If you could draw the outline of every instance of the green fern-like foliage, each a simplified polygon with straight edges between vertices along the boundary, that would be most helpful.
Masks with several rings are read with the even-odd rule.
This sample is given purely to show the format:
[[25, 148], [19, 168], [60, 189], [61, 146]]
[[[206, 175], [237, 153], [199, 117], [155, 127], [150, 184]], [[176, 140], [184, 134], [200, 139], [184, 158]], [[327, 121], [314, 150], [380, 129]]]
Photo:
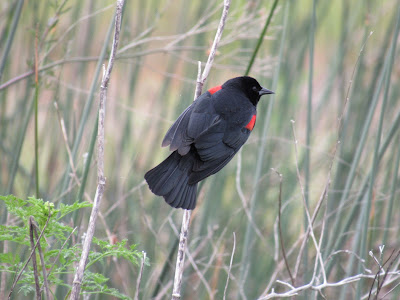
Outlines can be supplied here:
[[[13, 216], [11, 225], [0, 225], [0, 241], [15, 244], [19, 251], [0, 253], [0, 272], [12, 273], [12, 277], [19, 273], [28, 258], [31, 251], [29, 232], [29, 218], [33, 217], [41, 233], [44, 230], [40, 243], [44, 258], [48, 281], [50, 287], [61, 286], [71, 288], [71, 282], [65, 282], [66, 274], [73, 274], [81, 255], [82, 248], [80, 243], [73, 244], [73, 240], [80, 240], [77, 233], [65, 220], [67, 215], [75, 211], [92, 206], [87, 202], [76, 202], [70, 205], [61, 204], [56, 210], [53, 203], [31, 197], [26, 200], [20, 199], [12, 195], [0, 196], [0, 201], [4, 202], [9, 214]], [[135, 250], [136, 245], [127, 245], [127, 239], [113, 244], [107, 241], [94, 238], [93, 242], [94, 246], [90, 252], [82, 286], [82, 294], [102, 294], [112, 296], [121, 299], [131, 299], [118, 290], [107, 286], [108, 277], [91, 270], [99, 270], [94, 266], [108, 264], [107, 258], [111, 257], [122, 258], [133, 265], [137, 265], [142, 253]], [[17, 284], [17, 289], [12, 293], [22, 293], [26, 296], [31, 296], [35, 291], [35, 281], [33, 267], [29, 264], [24, 270]], [[38, 262], [39, 281], [43, 285], [43, 266]], [[38, 248], [35, 253], [38, 257]]]

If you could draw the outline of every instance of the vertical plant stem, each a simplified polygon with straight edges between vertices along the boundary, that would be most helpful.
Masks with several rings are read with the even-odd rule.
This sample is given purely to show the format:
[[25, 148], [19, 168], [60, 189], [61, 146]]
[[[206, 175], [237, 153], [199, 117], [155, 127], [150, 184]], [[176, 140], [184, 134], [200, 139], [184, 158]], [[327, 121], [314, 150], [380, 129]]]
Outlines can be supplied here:
[[38, 149], [39, 145], [38, 140], [38, 95], [39, 91], [38, 64], [38, 26], [36, 30], [35, 41], [35, 67], [34, 65], [35, 71], [35, 88], [34, 105], [35, 109], [34, 122], [35, 127], [34, 125], [35, 156], [35, 180], [36, 194], [36, 198], [40, 198], [39, 191], [39, 153]]
[[[379, 98], [378, 96], [381, 90], [383, 81], [383, 76], [384, 70], [378, 80], [376, 88], [370, 105], [362, 128], [360, 133], [356, 150], [354, 156], [346, 182], [344, 190], [340, 202], [340, 204], [344, 203], [345, 199], [349, 196], [350, 190], [356, 176], [356, 172], [362, 153], [365, 148], [365, 144], [367, 141], [367, 136], [372, 120], [373, 115], [377, 106]], [[332, 248], [332, 244], [335, 243], [337, 244], [341, 238], [339, 239], [335, 239], [331, 238], [328, 243], [328, 245], [326, 248], [328, 252], [331, 251], [337, 250], [337, 248]], [[332, 228], [336, 230], [340, 227], [340, 214], [336, 214], [335, 223]], [[337, 231], [340, 233], [343, 231]], [[340, 234], [336, 235], [340, 237]]]
[[[363, 181], [360, 186], [360, 192], [351, 211], [344, 222], [343, 226], [337, 230], [338, 232], [338, 236], [342, 236], [344, 232], [348, 232], [350, 230], [350, 226], [355, 218], [359, 210], [358, 206], [367, 190], [370, 175], [370, 171], [365, 177]], [[383, 143], [382, 147], [380, 148], [378, 158], [378, 162], [381, 161], [392, 140], [400, 125], [400, 111], [396, 117], [394, 123], [393, 121], [391, 128], [387, 131], [389, 132]], [[338, 238], [334, 240], [334, 245], [332, 249], [338, 249], [342, 248], [345, 242], [345, 238]], [[327, 275], [330, 272], [337, 260], [331, 259], [327, 265]]]
[[224, 300], [226, 299], [226, 294], [228, 286], [231, 273], [231, 271], [233, 260], [234, 255], [236, 246], [236, 235], [234, 231], [233, 234], [233, 246], [231, 255], [230, 262], [228, 270], [227, 278], [224, 290], [223, 299]]
[[[177, 300], [181, 299], [181, 293], [182, 277], [184, 269], [184, 263], [189, 227], [191, 212], [190, 210], [184, 210], [181, 229], [178, 251], [176, 265], [173, 287], [172, 300]], [[219, 24], [209, 56], [203, 72], [201, 75], [201, 64], [199, 61], [197, 80], [195, 91], [194, 99], [201, 95], [203, 86], [208, 76], [211, 69], [218, 46], [220, 39], [221, 39], [230, 6], [230, 0], [224, 0], [224, 5], [223, 10]]]
[[[175, 272], [173, 286], [172, 296], [172, 300], [181, 300], [181, 293], [182, 279], [184, 268], [185, 253], [186, 249], [191, 214], [191, 210], [184, 210], [182, 221], [181, 230], [179, 238], [178, 250], [176, 262]], [[194, 102], [201, 93], [202, 88], [201, 65], [200, 60], [198, 63], [198, 67], [197, 82], [194, 97]]]
[[11, 26], [4, 49], [2, 49], [3, 54], [0, 61], [0, 83], [2, 77], [5, 66], [11, 47], [12, 43], [13, 43], [18, 23], [20, 19], [21, 14], [24, 1], [25, 0], [19, 0], [17, 3], [14, 14]]
[[182, 278], [184, 266], [185, 254], [189, 227], [191, 212], [191, 210], [184, 210], [182, 223], [180, 235], [178, 251], [175, 271], [174, 282], [172, 294], [172, 300], [177, 300], [181, 299], [181, 292]]
[[227, 17], [230, 5], [230, 0], [224, 0], [224, 6], [222, 14], [218, 28], [209, 54], [208, 59], [202, 74], [200, 81], [198, 79], [196, 86], [195, 95], [195, 99], [201, 95], [203, 86], [208, 76], [212, 66], [216, 52], [217, 52], [218, 45], [222, 36], [222, 32], [223, 32]]
[[[36, 238], [39, 242], [38, 241], [37, 247], [39, 255], [41, 262], [43, 277], [43, 283], [45, 288], [46, 294], [46, 299], [48, 300], [52, 300], [51, 295], [49, 291], [48, 279], [47, 278], [47, 272], [44, 257], [40, 242], [39, 237], [39, 235], [37, 231], [37, 226], [34, 222], [33, 225], [33, 230]], [[42, 290], [41, 288], [40, 291]]]
[[[393, 174], [391, 190], [390, 198], [386, 213], [385, 222], [384, 232], [382, 240], [382, 245], [386, 245], [386, 244], [388, 240], [389, 228], [391, 225], [393, 221], [392, 219], [393, 209], [394, 202], [396, 198], [396, 191], [398, 187], [398, 176], [400, 161], [400, 148], [399, 146], [397, 153], [397, 155], [394, 169]], [[400, 145], [400, 134], [398, 134], [397, 143], [395, 144]]]
[[98, 115], [97, 117], [94, 126], [91, 138], [87, 157], [86, 158], [84, 166], [84, 170], [81, 182], [81, 185], [78, 194], [78, 201], [82, 201], [83, 196], [85, 191], [86, 183], [88, 178], [90, 166], [94, 151], [97, 136], [98, 126]]
[[137, 280], [135, 296], [134, 300], [139, 300], [139, 293], [140, 285], [143, 273], [144, 266], [146, 259], [146, 252], [142, 251], [142, 255], [140, 271]]
[[[370, 32], [368, 36], [365, 38], [360, 50], [357, 60], [354, 66], [345, 98], [345, 106], [350, 105], [351, 94], [351, 90], [355, 82], [356, 74], [360, 67], [362, 60], [364, 49], [369, 38], [373, 34]], [[338, 243], [340, 243], [345, 239], [341, 238], [337, 238], [333, 238], [327, 239], [326, 244], [329, 246], [325, 246], [326, 252], [325, 256], [328, 257], [328, 253], [332, 253], [332, 249], [338, 249], [337, 247]], [[343, 113], [339, 120], [338, 139], [339, 143], [344, 137], [346, 129], [346, 120], [344, 116], [344, 110]], [[337, 214], [335, 220], [335, 224], [329, 227], [335, 228], [336, 233], [338, 230], [339, 232], [338, 236], [342, 236], [341, 229], [338, 229], [340, 225], [340, 214]], [[334, 258], [328, 262], [327, 271], [328, 275], [333, 264]], [[343, 194], [337, 206], [340, 207], [345, 198], [344, 199]], [[351, 173], [353, 169], [353, 176], [355, 175], [355, 171], [356, 167], [353, 168], [353, 161], [350, 172]], [[352, 183], [348, 183], [349, 178], [347, 177], [346, 186], [350, 187]], [[348, 190], [345, 189], [343, 193], [348, 194]], [[332, 248], [333, 243], [336, 245]], [[346, 229], [349, 225], [345, 225]], [[349, 224], [349, 221], [344, 223]], [[363, 186], [362, 190], [365, 188]], [[340, 149], [343, 151], [343, 148]], [[338, 176], [338, 174], [335, 175]]]
[[98, 184], [95, 197], [89, 222], [83, 246], [81, 258], [76, 272], [74, 278], [70, 299], [75, 300], [79, 299], [83, 276], [89, 254], [91, 242], [94, 234], [97, 216], [99, 212], [100, 204], [104, 191], [106, 180], [104, 173], [104, 150], [105, 128], [105, 115], [107, 91], [111, 73], [113, 67], [116, 51], [118, 46], [122, 15], [122, 11], [124, 4], [124, 0], [117, 0], [115, 18], [115, 29], [113, 43], [107, 68], [104, 72], [101, 85], [100, 94], [98, 136]]
[[38, 238], [35, 244], [32, 248], [31, 252], [27, 260], [15, 278], [8, 296], [8, 300], [11, 300], [11, 296], [16, 285], [20, 278], [21, 278], [22, 274], [27, 266], [32, 257], [34, 256], [36, 247], [37, 247], [40, 240], [44, 233], [44, 232], [48, 225], [49, 221], [51, 217], [51, 212], [49, 209], [47, 220]]
[[[345, 234], [342, 234], [349, 231], [351, 225], [360, 209], [359, 205], [368, 190], [368, 183], [370, 182], [371, 170], [365, 177], [359, 188], [360, 191], [354, 204], [349, 214], [341, 227], [338, 223], [334, 224], [338, 239], [332, 239], [328, 245], [328, 251], [332, 251], [335, 249], [340, 249], [345, 242]], [[377, 85], [374, 91], [371, 103], [372, 107], [368, 112], [359, 143], [365, 143], [364, 139], [365, 139], [366, 132], [371, 122], [373, 112], [376, 108], [380, 93], [388, 67], [389, 59], [385, 58], [382, 70], [379, 75]], [[379, 164], [400, 125], [400, 113], [399, 111], [389, 130], [387, 130], [388, 133], [379, 150], [377, 163]], [[328, 262], [327, 273], [333, 268], [336, 260], [334, 258]], [[359, 160], [359, 156], [360, 144], [358, 144], [355, 159]], [[348, 265], [348, 270], [351, 270], [353, 260], [352, 259]], [[355, 239], [360, 240], [360, 234], [358, 231]], [[353, 163], [350, 172], [353, 170]], [[347, 191], [346, 195], [348, 195]]]
[[[80, 146], [84, 130], [87, 125], [90, 109], [91, 109], [98, 80], [100, 76], [101, 71], [104, 60], [107, 54], [107, 46], [112, 35], [113, 23], [115, 22], [111, 22], [109, 27], [104, 41], [104, 45], [101, 51], [96, 68], [88, 96], [82, 113], [80, 122], [78, 127], [77, 134], [74, 141], [72, 149], [72, 155], [75, 160], [77, 155], [79, 146]], [[63, 193], [68, 187], [70, 178], [69, 174], [71, 170], [68, 164], [66, 170], [64, 177], [61, 193]], [[84, 190], [84, 187], [80, 188]]]
[[173, 245], [170, 250], [168, 254], [168, 256], [161, 271], [155, 287], [152, 294], [151, 298], [156, 298], [164, 280], [164, 278], [166, 278], [168, 274], [169, 268], [173, 269], [172, 268], [172, 260], [175, 252], [178, 247], [179, 243], [179, 241], [177, 240], [175, 241], [174, 241]]
[[39, 300], [41, 299], [41, 293], [39, 280], [39, 276], [37, 266], [36, 255], [35, 251], [36, 247], [40, 242], [39, 238], [36, 243], [35, 245], [34, 238], [34, 218], [31, 216], [29, 219], [29, 226], [30, 242], [33, 253], [32, 258], [32, 262], [34, 275], [35, 283], [36, 295], [36, 299]]
[[[256, 210], [255, 205], [258, 194], [259, 185], [258, 184], [260, 178], [264, 160], [266, 142], [266, 138], [268, 131], [271, 118], [273, 104], [274, 104], [275, 95], [270, 95], [270, 97], [263, 126], [261, 143], [258, 149], [255, 173], [253, 180], [253, 193], [250, 202], [250, 216], [254, 219], [255, 212]], [[240, 284], [242, 288], [245, 283], [247, 275], [246, 269], [249, 267], [250, 259], [249, 251], [250, 252], [249, 246], [252, 242], [254, 233], [252, 222], [250, 220], [247, 224], [244, 241], [244, 248], [242, 253], [240, 271]], [[275, 90], [277, 86], [283, 54], [284, 44], [286, 37], [286, 27], [288, 19], [289, 8], [290, 2], [287, 2], [284, 17], [284, 26], [283, 33], [281, 38], [279, 54], [279, 62], [274, 74], [272, 85], [272, 89]], [[263, 41], [264, 36], [260, 35], [259, 41]], [[275, 10], [275, 6], [273, 6], [270, 11]], [[273, 12], [269, 14], [272, 16]], [[249, 66], [247, 70], [250, 70]]]
[[[379, 156], [379, 151], [381, 143], [381, 137], [383, 128], [383, 124], [385, 116], [386, 105], [389, 97], [389, 91], [390, 87], [392, 70], [396, 51], [397, 40], [399, 35], [400, 29], [400, 6], [397, 12], [397, 20], [391, 46], [390, 51], [387, 57], [387, 69], [385, 68], [386, 82], [380, 116], [375, 146], [375, 151], [374, 151], [372, 168], [368, 190], [367, 199], [364, 212], [364, 223], [362, 227], [360, 242], [360, 258], [366, 258], [367, 248], [367, 244], [368, 230], [371, 212], [375, 178], [378, 172]], [[361, 294], [361, 289], [362, 285], [359, 283], [357, 286], [356, 298], [359, 298]], [[362, 267], [360, 263], [358, 268], [359, 274], [362, 270]], [[378, 97], [379, 94], [375, 95]]]
[[[305, 152], [304, 171], [305, 181], [304, 185], [305, 191], [305, 209], [309, 209], [309, 194], [310, 172], [310, 157], [311, 147], [312, 125], [312, 109], [313, 111], [312, 101], [314, 65], [314, 54], [316, 19], [316, 0], [313, 0], [312, 9], [312, 13], [310, 35], [309, 68], [308, 90], [307, 113], [306, 142]], [[306, 242], [304, 250], [303, 262], [304, 274], [304, 282], [308, 282], [308, 276], [307, 272], [308, 266], [308, 248]], [[308, 226], [308, 222], [306, 212], [304, 212], [304, 225], [305, 231]]]
[[[13, 149], [14, 153], [11, 164], [9, 166], [9, 181], [7, 185], [6, 194], [9, 194], [13, 192], [14, 183], [16, 178], [23, 145], [31, 116], [34, 110], [34, 97], [33, 100], [30, 96], [30, 100], [27, 101], [26, 110], [25, 114], [21, 122], [21, 126], [18, 132], [15, 143], [13, 145]], [[27, 96], [29, 92], [27, 92], [25, 96]]]
[[278, 222], [279, 240], [281, 248], [282, 256], [284, 260], [286, 267], [288, 273], [291, 280], [292, 285], [295, 286], [295, 282], [292, 274], [290, 268], [287, 258], [283, 239], [283, 235], [281, 223], [282, 201], [282, 188], [283, 178], [282, 174], [275, 170], [274, 170], [279, 177], [280, 184], [279, 185], [278, 209]]
[[244, 75], [249, 75], [251, 69], [254, 63], [256, 57], [263, 41], [266, 33], [271, 21], [273, 15], [277, 6], [278, 0], [275, 0], [273, 4], [265, 24], [257, 42], [256, 46], [254, 50], [247, 68]]

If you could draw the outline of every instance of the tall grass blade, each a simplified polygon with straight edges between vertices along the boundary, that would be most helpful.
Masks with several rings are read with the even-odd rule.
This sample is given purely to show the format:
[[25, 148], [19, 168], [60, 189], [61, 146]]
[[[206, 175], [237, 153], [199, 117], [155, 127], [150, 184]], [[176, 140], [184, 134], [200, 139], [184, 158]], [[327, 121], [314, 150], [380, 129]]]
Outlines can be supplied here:
[[[246, 230], [244, 240], [240, 271], [240, 283], [244, 288], [249, 271], [248, 268], [251, 268], [250, 251], [250, 245], [252, 245], [254, 237], [254, 231], [252, 222], [255, 220], [256, 204], [256, 200], [258, 196], [258, 191], [260, 187], [258, 183], [260, 178], [262, 169], [264, 164], [264, 158], [268, 131], [272, 113], [272, 109], [274, 105], [275, 95], [270, 95], [270, 99], [268, 101], [268, 106], [265, 115], [261, 137], [263, 137], [258, 148], [256, 167], [253, 180], [253, 185], [252, 194], [250, 202], [250, 216], [252, 220], [247, 222]], [[280, 42], [279, 55], [279, 60], [274, 72], [272, 86], [272, 90], [275, 90], [278, 84], [279, 75], [286, 35], [286, 27], [284, 27]], [[266, 25], [270, 23], [270, 17], [272, 16], [277, 4], [277, 1], [275, 1], [268, 17]], [[257, 47], [253, 53], [252, 60], [251, 60], [247, 69], [249, 71], [254, 61], [255, 56], [258, 51], [259, 46]], [[289, 3], [285, 9], [284, 20], [286, 20], [285, 26], [287, 25], [287, 16], [289, 12]], [[264, 29], [260, 36], [259, 41], [262, 41], [262, 40], [266, 31]], [[268, 25], [263, 28], [266, 29]], [[261, 42], [258, 44], [261, 45]]]
[[[114, 22], [115, 14], [114, 17], [111, 21], [103, 44], [94, 75], [89, 93], [81, 116], [77, 133], [73, 144], [72, 151], [72, 156], [75, 161], [81, 141], [84, 129], [87, 127], [88, 117], [91, 110], [94, 99], [94, 94], [98, 86], [99, 79], [102, 72], [103, 61], [106, 57], [108, 47], [112, 34]], [[70, 178], [69, 174], [71, 170], [68, 164], [64, 177], [61, 191], [61, 194], [65, 192], [69, 184]]]
[[3, 73], [11, 48], [12, 44], [14, 40], [15, 34], [20, 18], [24, 1], [25, 0], [18, 0], [14, 13], [12, 21], [11, 27], [8, 34], [5, 46], [2, 50], [3, 54], [0, 60], [0, 83], [2, 78]]

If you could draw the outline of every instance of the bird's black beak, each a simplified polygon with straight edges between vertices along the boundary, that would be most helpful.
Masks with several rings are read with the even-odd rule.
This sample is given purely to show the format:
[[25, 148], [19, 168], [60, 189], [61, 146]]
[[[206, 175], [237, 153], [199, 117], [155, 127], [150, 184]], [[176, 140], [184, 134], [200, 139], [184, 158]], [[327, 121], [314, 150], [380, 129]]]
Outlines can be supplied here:
[[275, 94], [274, 92], [265, 88], [262, 88], [259, 92], [259, 96], [260, 96], [268, 94]]

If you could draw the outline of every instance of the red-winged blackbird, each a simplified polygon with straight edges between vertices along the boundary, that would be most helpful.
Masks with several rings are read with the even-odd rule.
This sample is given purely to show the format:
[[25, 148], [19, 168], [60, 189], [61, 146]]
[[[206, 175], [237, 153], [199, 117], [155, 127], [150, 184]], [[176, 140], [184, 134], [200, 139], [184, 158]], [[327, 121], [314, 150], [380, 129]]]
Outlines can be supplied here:
[[253, 78], [244, 76], [234, 78], [227, 81], [221, 86], [217, 86], [208, 90], [196, 99], [178, 118], [165, 135], [162, 145], [164, 147], [169, 145], [173, 153], [160, 164], [146, 173], [145, 178], [152, 192], [157, 195], [162, 196], [169, 205], [176, 208], [195, 209], [196, 203], [197, 183], [220, 170], [228, 163], [247, 140], [256, 123], [256, 106], [262, 95], [274, 93], [264, 88]]

